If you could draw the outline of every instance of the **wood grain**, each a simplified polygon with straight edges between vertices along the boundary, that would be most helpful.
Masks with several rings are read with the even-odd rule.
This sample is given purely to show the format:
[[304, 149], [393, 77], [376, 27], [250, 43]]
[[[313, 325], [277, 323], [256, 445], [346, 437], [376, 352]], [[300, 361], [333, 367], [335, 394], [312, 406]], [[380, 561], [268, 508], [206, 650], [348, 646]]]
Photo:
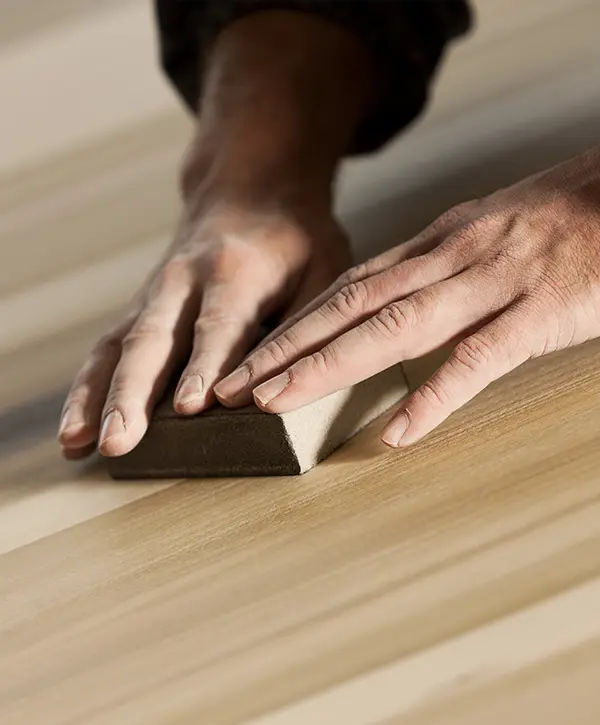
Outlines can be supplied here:
[[[105, 7], [98, 16], [63, 0], [64, 14], [28, 22], [26, 4], [16, 10], [8, 47], [0, 49], [0, 94], [14, 73], [25, 79], [57, 58], [73, 58], [85, 44], [87, 58], [103, 58], [106, 28], [122, 27], [132, 41], [114, 44], [118, 74], [95, 73], [96, 95], [79, 114], [65, 89], [76, 87], [84, 70], [72, 63], [46, 129], [41, 121], [32, 146], [26, 144], [39, 120], [27, 117], [23, 132], [11, 136], [32, 101], [9, 89], [13, 104], [0, 121], [0, 133], [13, 141], [0, 162], [0, 634], [0, 725], [239, 725], [467, 725], [596, 724], [600, 710], [600, 341], [527, 364], [491, 387], [415, 448], [396, 453], [377, 440], [383, 420], [375, 423], [303, 478], [112, 482], [99, 459], [72, 465], [61, 460], [54, 438], [58, 412], [72, 375], [92, 343], [118, 315], [171, 231], [178, 211], [173, 179], [189, 125], [172, 97], [153, 80], [152, 59], [127, 59], [150, 44], [148, 22], [136, 31], [146, 0]], [[343, 174], [339, 205], [363, 254], [384, 239], [402, 239], [448, 204], [575, 153], [597, 136], [600, 48], [596, 40], [600, 10], [596, 2], [491, 0], [478, 4], [479, 29], [450, 55], [441, 74], [433, 108], [411, 133], [379, 157], [350, 163]]]

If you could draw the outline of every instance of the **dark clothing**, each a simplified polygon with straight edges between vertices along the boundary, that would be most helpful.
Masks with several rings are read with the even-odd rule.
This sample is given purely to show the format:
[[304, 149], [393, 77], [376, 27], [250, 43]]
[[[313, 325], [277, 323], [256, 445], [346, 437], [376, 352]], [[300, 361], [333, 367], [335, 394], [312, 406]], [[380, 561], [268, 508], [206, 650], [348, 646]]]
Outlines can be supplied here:
[[287, 9], [316, 14], [348, 28], [363, 40], [375, 63], [379, 85], [377, 100], [358, 132], [351, 149], [353, 153], [364, 153], [377, 149], [418, 116], [426, 105], [429, 88], [444, 51], [449, 42], [467, 31], [471, 24], [471, 15], [466, 0], [155, 0], [160, 36], [161, 59], [164, 69], [191, 110], [196, 110], [201, 90], [202, 66], [208, 48], [218, 32], [233, 20], [243, 15], [265, 9]]

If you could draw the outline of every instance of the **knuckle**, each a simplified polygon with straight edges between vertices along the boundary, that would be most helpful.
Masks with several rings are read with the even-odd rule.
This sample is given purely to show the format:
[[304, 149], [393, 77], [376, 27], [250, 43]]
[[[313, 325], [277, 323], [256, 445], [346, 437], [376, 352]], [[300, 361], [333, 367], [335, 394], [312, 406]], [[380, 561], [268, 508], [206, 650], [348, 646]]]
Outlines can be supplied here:
[[251, 248], [242, 242], [236, 243], [229, 241], [220, 241], [213, 244], [207, 254], [207, 270], [210, 278], [216, 282], [225, 282], [232, 279], [244, 264], [248, 265], [251, 261], [249, 254]]
[[440, 233], [447, 232], [460, 225], [464, 225], [473, 213], [477, 201], [466, 201], [458, 204], [448, 209], [433, 221], [429, 228], [434, 233]]
[[321, 377], [326, 375], [332, 371], [335, 367], [335, 359], [331, 350], [326, 347], [321, 350], [316, 352], [305, 358], [305, 366], [312, 372]]
[[190, 275], [190, 264], [188, 259], [182, 255], [178, 255], [171, 258], [166, 262], [162, 266], [158, 272], [157, 277], [157, 283], [159, 290], [163, 291], [177, 287], [188, 282]]
[[469, 220], [459, 229], [455, 235], [457, 242], [470, 246], [482, 239], [487, 241], [490, 236], [496, 234], [501, 226], [504, 226], [505, 220], [500, 214], [493, 212], [487, 212]]
[[440, 229], [450, 227], [455, 225], [465, 218], [469, 211], [469, 202], [463, 202], [449, 209], [443, 213], [441, 215], [435, 223]]
[[338, 279], [338, 284], [343, 287], [359, 282], [372, 275], [373, 273], [373, 260], [368, 260], [370, 261], [359, 263], [342, 274]]
[[423, 400], [428, 404], [432, 404], [439, 407], [445, 407], [448, 403], [448, 397], [438, 384], [431, 380], [426, 382], [419, 388], [418, 393]]
[[196, 319], [193, 326], [193, 334], [194, 338], [198, 338], [203, 336], [212, 330], [217, 326], [218, 322], [213, 316], [203, 315]]
[[284, 332], [266, 344], [257, 352], [262, 356], [278, 365], [282, 364], [289, 360], [296, 352], [295, 347], [288, 333]]
[[401, 301], [392, 303], [386, 306], [371, 319], [372, 323], [376, 330], [386, 336], [394, 336], [411, 329], [417, 325], [418, 320], [418, 316], [414, 305], [407, 301]]
[[143, 344], [153, 342], [163, 337], [163, 328], [159, 323], [149, 320], [144, 320], [136, 323], [124, 336], [122, 342], [122, 350], [126, 351], [131, 348]]
[[[431, 276], [431, 272], [437, 262], [437, 257], [434, 251], [428, 251], [416, 256], [410, 257], [394, 265], [384, 272], [378, 280], [374, 280], [372, 287], [385, 295], [394, 294], [395, 290], [404, 287], [408, 282], [412, 286], [415, 282], [419, 284], [420, 280], [426, 279]], [[411, 304], [414, 299], [418, 292], [412, 294]]]
[[477, 372], [491, 364], [494, 355], [492, 345], [482, 335], [474, 334], [459, 343], [455, 349], [451, 357], [452, 362], [472, 372]]
[[456, 218], [464, 219], [464, 218], [473, 213], [474, 209], [478, 207], [480, 203], [480, 199], [474, 198], [459, 203], [454, 206], [451, 211], [453, 212]]
[[354, 272], [355, 268], [352, 268], [339, 275], [336, 281], [336, 286], [338, 289], [354, 282], [358, 277], [355, 280], [355, 274]]
[[476, 220], [470, 220], [465, 224], [461, 226], [453, 236], [454, 246], [466, 247], [470, 247], [483, 231], [482, 226], [479, 220], [475, 219]]
[[368, 293], [367, 285], [362, 281], [357, 281], [346, 284], [337, 292], [331, 297], [327, 305], [330, 309], [343, 317], [353, 316], [364, 311], [367, 305]]
[[193, 327], [194, 336], [200, 336], [218, 329], [236, 326], [239, 324], [239, 318], [226, 310], [220, 309], [215, 309], [201, 315], [195, 320]]

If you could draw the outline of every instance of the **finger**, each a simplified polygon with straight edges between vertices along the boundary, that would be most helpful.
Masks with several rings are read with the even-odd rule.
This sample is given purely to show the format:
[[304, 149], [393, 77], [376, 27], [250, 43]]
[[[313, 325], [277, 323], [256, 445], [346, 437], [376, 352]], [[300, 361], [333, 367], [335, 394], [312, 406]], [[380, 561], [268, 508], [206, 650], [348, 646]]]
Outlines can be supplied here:
[[133, 320], [128, 320], [99, 341], [77, 375], [67, 397], [62, 410], [58, 436], [59, 441], [67, 456], [89, 448], [98, 438], [102, 411], [113, 374], [121, 354], [121, 345], [123, 336], [131, 326]]
[[253, 388], [308, 354], [318, 351], [330, 342], [378, 312], [387, 305], [408, 296], [417, 291], [444, 280], [461, 271], [466, 262], [451, 254], [427, 254], [414, 257], [365, 279], [350, 283], [341, 287], [320, 306], [266, 344], [259, 347], [245, 360], [243, 365], [217, 387], [216, 392], [222, 402], [229, 405], [243, 405], [250, 401]]
[[185, 414], [196, 414], [214, 402], [213, 385], [238, 364], [256, 339], [265, 303], [265, 288], [261, 280], [246, 274], [227, 282], [218, 282], [207, 285], [204, 291], [200, 314], [195, 324], [193, 348], [188, 364], [182, 374], [174, 399], [175, 411]]
[[298, 273], [295, 265], [282, 264], [274, 253], [265, 254], [264, 250], [244, 244], [221, 245], [208, 261], [203, 288], [202, 307], [195, 325], [193, 348], [188, 364], [182, 375], [174, 399], [174, 406], [177, 411], [186, 414], [192, 414], [200, 411], [212, 402], [214, 384], [238, 364], [256, 338], [261, 320], [272, 311], [279, 300], [286, 292], [286, 287]]
[[[394, 247], [375, 257], [350, 269], [314, 299], [286, 319], [284, 323], [261, 341], [259, 348], [269, 343], [309, 314], [318, 309], [345, 286], [358, 283], [383, 272], [410, 259], [428, 254], [438, 247], [443, 241], [459, 230], [479, 201], [475, 200], [455, 207], [440, 216], [411, 239]], [[456, 269], [458, 273], [464, 265]]]
[[529, 326], [526, 314], [519, 305], [515, 305], [483, 328], [459, 343], [449, 358], [428, 381], [407, 398], [402, 407], [386, 427], [382, 436], [383, 442], [392, 447], [407, 446], [417, 441], [440, 425], [446, 418], [474, 397], [491, 383], [533, 357], [534, 343], [523, 333]]
[[130, 451], [141, 439], [147, 428], [152, 409], [162, 393], [175, 366], [189, 350], [191, 329], [198, 303], [197, 296], [196, 277], [193, 267], [183, 260], [173, 260], [166, 264], [159, 277], [145, 307], [123, 340], [122, 354], [115, 370], [105, 402], [98, 450], [105, 456], [118, 456]]
[[386, 306], [375, 315], [319, 350], [295, 363], [283, 373], [255, 389], [254, 398], [258, 405], [269, 412], [280, 413], [296, 409], [338, 390], [359, 382], [400, 361], [422, 356], [446, 343], [462, 331], [507, 305], [506, 293], [500, 288], [494, 290], [491, 280], [483, 279], [472, 269], [460, 275], [436, 284], [405, 299]]

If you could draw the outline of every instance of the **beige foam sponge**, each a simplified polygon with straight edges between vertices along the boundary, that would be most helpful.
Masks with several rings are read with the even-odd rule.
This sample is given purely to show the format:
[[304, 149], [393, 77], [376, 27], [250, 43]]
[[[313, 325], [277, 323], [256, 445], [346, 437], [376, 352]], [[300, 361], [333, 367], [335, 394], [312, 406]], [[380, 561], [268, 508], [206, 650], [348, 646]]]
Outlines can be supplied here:
[[149, 478], [296, 475], [306, 472], [352, 436], [399, 401], [425, 377], [418, 371], [431, 371], [431, 364], [413, 363], [405, 370], [402, 365], [394, 366], [350, 388], [336, 392], [321, 400], [295, 411], [278, 415], [265, 413], [255, 406], [232, 410], [217, 406], [197, 416], [187, 417], [175, 413], [172, 406], [173, 390], [169, 390], [155, 411], [146, 435], [137, 447], [125, 456], [107, 459], [110, 474], [115, 478]]

